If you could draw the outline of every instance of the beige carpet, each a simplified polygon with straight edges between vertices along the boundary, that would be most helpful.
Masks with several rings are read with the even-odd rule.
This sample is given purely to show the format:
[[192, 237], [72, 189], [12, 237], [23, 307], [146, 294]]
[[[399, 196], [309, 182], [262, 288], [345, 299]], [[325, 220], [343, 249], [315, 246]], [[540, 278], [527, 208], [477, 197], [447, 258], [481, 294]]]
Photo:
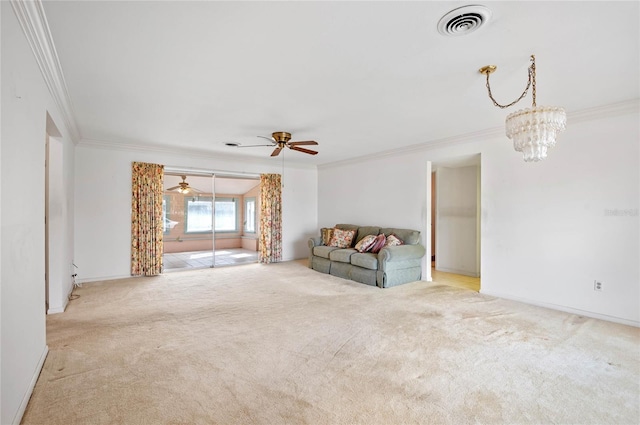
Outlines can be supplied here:
[[257, 264], [173, 273], [158, 277], [85, 284], [75, 292], [81, 297], [71, 302], [65, 313], [47, 317], [49, 354], [23, 420], [23, 424], [547, 424], [637, 424], [640, 420], [640, 338], [639, 329], [493, 298], [469, 290], [418, 282], [383, 290], [311, 271], [300, 261], [268, 265]]

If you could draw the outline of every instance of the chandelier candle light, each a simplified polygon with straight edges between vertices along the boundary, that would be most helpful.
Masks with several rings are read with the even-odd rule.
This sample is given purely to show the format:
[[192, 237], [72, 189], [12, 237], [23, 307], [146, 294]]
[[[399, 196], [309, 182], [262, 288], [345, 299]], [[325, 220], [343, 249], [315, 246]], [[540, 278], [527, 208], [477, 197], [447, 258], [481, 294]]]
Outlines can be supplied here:
[[519, 98], [507, 105], [501, 105], [493, 97], [489, 82], [489, 76], [498, 68], [494, 65], [489, 65], [481, 68], [479, 72], [486, 75], [486, 86], [490, 98], [496, 107], [505, 108], [512, 106], [525, 97], [531, 86], [533, 99], [532, 107], [517, 111], [507, 116], [506, 121], [506, 136], [513, 141], [515, 150], [523, 154], [524, 162], [539, 161], [547, 157], [547, 150], [555, 145], [557, 134], [563, 131], [566, 126], [566, 114], [563, 108], [551, 106], [536, 106], [536, 79], [535, 56], [531, 54], [531, 64], [528, 70], [528, 83], [524, 91]]

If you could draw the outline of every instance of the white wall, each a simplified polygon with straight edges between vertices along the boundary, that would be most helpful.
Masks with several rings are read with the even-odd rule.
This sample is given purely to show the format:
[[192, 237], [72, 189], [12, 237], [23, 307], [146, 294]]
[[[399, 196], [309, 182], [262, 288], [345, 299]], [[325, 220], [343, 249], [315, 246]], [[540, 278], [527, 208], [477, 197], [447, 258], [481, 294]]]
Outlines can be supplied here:
[[[340, 222], [414, 228], [426, 235], [427, 181], [425, 174], [427, 161], [439, 162], [460, 156], [481, 154], [481, 258], [482, 292], [494, 295], [635, 325], [640, 325], [639, 245], [639, 120], [637, 102], [631, 102], [624, 108], [604, 108], [598, 111], [570, 114], [568, 128], [560, 137], [546, 160], [538, 163], [525, 163], [504, 136], [498, 135], [473, 142], [444, 145], [320, 167], [318, 175], [318, 226], [330, 226]], [[604, 290], [598, 293], [593, 290], [593, 279], [604, 281]]]
[[[483, 269], [483, 292], [519, 299], [525, 299], [631, 321], [638, 323], [640, 311], [638, 226], [639, 184], [639, 122], [637, 108], [634, 114], [576, 123], [571, 122], [559, 145], [551, 151], [549, 161], [534, 165], [529, 172], [523, 172], [514, 163], [492, 156], [482, 158], [483, 221], [483, 236], [491, 239], [482, 247]], [[604, 291], [596, 293], [593, 289], [594, 278], [604, 282]], [[631, 211], [631, 215], [616, 216], [608, 215], [607, 210]]]
[[[1, 83], [2, 107], [0, 189], [2, 210], [0, 226], [1, 334], [1, 404], [0, 423], [7, 424], [19, 422], [47, 352], [45, 328], [44, 230], [45, 168], [46, 117], [48, 112], [60, 131], [68, 168], [73, 169], [73, 146], [54, 101], [49, 93], [33, 54], [19, 25], [9, 2], [0, 2], [2, 25], [1, 49], [2, 53]], [[68, 240], [63, 243], [69, 247], [73, 242]], [[67, 187], [68, 193], [73, 193], [73, 188]]]
[[[75, 240], [75, 257], [79, 282], [114, 279], [130, 276], [131, 174], [131, 163], [135, 161], [156, 163], [175, 168], [206, 170], [218, 172], [240, 172], [254, 174], [283, 172], [281, 161], [244, 161], [213, 157], [182, 155], [175, 153], [122, 149], [103, 149], [97, 144], [84, 146], [80, 144], [76, 149]], [[317, 173], [315, 168], [302, 168], [286, 167], [283, 194], [283, 261], [307, 257], [307, 238], [317, 232]]]
[[346, 223], [368, 225], [378, 225], [382, 227], [394, 227], [421, 230], [423, 239], [426, 213], [426, 193], [424, 189], [427, 179], [424, 155], [409, 154], [383, 157], [359, 161], [348, 162], [344, 165], [337, 164], [319, 167], [318, 208], [319, 227], [329, 227], [339, 223]]
[[464, 167], [439, 167], [436, 172], [436, 228], [436, 247], [437, 251], [436, 260], [436, 270], [478, 277], [479, 269], [477, 250], [478, 246], [477, 242], [478, 190], [478, 166], [466, 166]]

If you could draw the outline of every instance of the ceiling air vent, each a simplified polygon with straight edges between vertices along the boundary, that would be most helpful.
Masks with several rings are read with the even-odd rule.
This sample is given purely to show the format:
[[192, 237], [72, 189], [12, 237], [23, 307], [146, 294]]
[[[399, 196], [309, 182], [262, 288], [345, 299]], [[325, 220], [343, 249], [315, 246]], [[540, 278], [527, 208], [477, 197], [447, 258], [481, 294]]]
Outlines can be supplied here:
[[486, 23], [491, 18], [491, 11], [486, 7], [479, 5], [470, 5], [454, 9], [442, 17], [438, 23], [438, 31], [445, 36], [456, 36], [468, 34], [476, 30]]

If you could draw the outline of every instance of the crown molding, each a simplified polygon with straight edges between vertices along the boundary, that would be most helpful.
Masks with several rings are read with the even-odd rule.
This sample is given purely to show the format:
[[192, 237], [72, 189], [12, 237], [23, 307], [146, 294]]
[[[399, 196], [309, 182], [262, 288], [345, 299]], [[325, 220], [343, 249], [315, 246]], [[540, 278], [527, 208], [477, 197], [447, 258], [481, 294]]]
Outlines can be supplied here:
[[[448, 147], [493, 139], [504, 135], [504, 127], [500, 126], [466, 134], [448, 137], [422, 143], [352, 158], [317, 165], [293, 163], [291, 162], [286, 165], [291, 168], [314, 169], [327, 169], [352, 164], [357, 164], [363, 161], [376, 159], [387, 158], [414, 153], [419, 153], [447, 146]], [[166, 146], [155, 146], [136, 143], [110, 142], [88, 139], [82, 139], [78, 142], [78, 146], [111, 150], [164, 153], [191, 157], [233, 160], [263, 165], [274, 165], [270, 160], [240, 155], [223, 154], [210, 151]], [[629, 100], [568, 113], [568, 124], [589, 121], [634, 113], [637, 114], [640, 109], [640, 99], [633, 99]]]
[[[445, 146], [452, 146], [476, 142], [483, 141], [504, 135], [504, 127], [500, 126], [466, 134], [444, 138], [422, 143], [352, 158], [318, 165], [319, 170], [329, 169], [335, 167], [359, 163], [363, 161], [377, 159], [427, 151]], [[567, 113], [567, 120], [568, 124], [595, 120], [629, 114], [637, 114], [640, 110], [640, 99], [637, 98], [629, 100]]]
[[640, 98], [635, 98], [602, 106], [594, 107], [567, 113], [567, 126], [571, 123], [589, 121], [635, 113], [636, 115], [640, 110]]
[[24, 33], [34, 55], [48, 89], [60, 111], [66, 127], [73, 142], [77, 144], [80, 139], [80, 133], [77, 126], [62, 69], [48, 24], [41, 0], [11, 0], [11, 4], [17, 19]]
[[466, 134], [438, 139], [431, 141], [380, 152], [319, 165], [317, 169], [325, 169], [352, 164], [356, 164], [366, 160], [380, 159], [387, 157], [393, 157], [406, 154], [422, 152], [446, 146], [452, 146], [476, 142], [497, 137], [504, 134], [504, 127], [495, 127], [492, 128]]
[[[159, 146], [134, 143], [110, 142], [92, 139], [83, 139], [76, 145], [79, 147], [84, 147], [96, 149], [114, 150], [136, 152], [148, 152], [199, 158], [199, 159], [206, 158], [219, 160], [240, 161], [244, 163], [249, 163], [272, 166], [276, 163], [277, 167], [282, 165], [280, 159], [274, 160], [270, 157], [265, 159], [250, 156], [229, 154], [197, 149], [171, 146]], [[312, 164], [303, 164], [291, 162], [286, 162], [286, 168], [312, 169], [316, 169], [316, 165]]]

